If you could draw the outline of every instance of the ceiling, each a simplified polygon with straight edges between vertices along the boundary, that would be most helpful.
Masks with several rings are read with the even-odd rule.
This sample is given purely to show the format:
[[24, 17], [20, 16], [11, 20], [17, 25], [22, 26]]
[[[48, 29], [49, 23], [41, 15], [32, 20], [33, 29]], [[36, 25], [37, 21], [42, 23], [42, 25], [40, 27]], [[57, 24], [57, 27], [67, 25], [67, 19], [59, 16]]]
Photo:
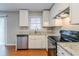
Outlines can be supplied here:
[[51, 7], [54, 3], [0, 3], [0, 11], [19, 11], [21, 9], [28, 9], [30, 11], [41, 11], [45, 9], [50, 9]]

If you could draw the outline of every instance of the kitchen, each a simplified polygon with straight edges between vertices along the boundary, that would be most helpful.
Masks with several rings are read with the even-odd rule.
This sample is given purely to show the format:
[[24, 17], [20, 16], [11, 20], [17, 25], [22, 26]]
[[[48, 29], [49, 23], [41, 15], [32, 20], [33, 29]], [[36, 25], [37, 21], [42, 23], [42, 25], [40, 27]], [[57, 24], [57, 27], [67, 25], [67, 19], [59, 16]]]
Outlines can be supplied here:
[[[60, 43], [61, 39], [60, 40], [61, 36], [60, 30], [75, 31], [79, 31], [79, 30], [78, 26], [79, 28], [78, 14], [79, 14], [78, 10], [79, 10], [77, 6], [79, 5], [79, 4], [75, 3], [72, 4], [68, 3], [31, 3], [27, 4], [27, 3], [20, 4], [14, 3], [16, 4], [7, 4], [3, 3], [5, 4], [0, 4], [0, 17], [4, 16], [5, 18], [6, 16], [7, 24], [6, 28], [7, 27], [5, 30], [6, 31], [5, 34], [6, 34], [5, 37], [5, 45], [6, 47], [10, 47], [13, 48], [13, 47], [10, 46], [14, 46], [13, 52], [12, 52], [11, 56], [12, 55], [18, 56], [20, 52], [23, 53], [19, 55], [22, 55], [28, 56], [32, 55], [30, 56], [38, 56], [36, 55], [40, 56], [40, 54], [44, 56], [51, 56], [62, 55], [66, 52], [62, 52], [64, 53], [62, 54], [61, 49], [60, 47], [62, 46], [64, 42], [66, 43], [65, 41], [61, 42]], [[29, 52], [30, 51], [28, 50], [33, 50], [34, 52], [32, 53], [31, 53], [32, 51]], [[18, 54], [17, 52], [18, 50], [19, 52]], [[35, 53], [35, 51], [37, 51], [36, 54]], [[24, 54], [26, 53], [24, 52], [28, 52], [28, 53]], [[44, 55], [43, 53], [44, 50]], [[74, 53], [70, 54], [71, 55]], [[6, 53], [5, 51], [4, 53]], [[67, 55], [69, 55], [68, 53]]]

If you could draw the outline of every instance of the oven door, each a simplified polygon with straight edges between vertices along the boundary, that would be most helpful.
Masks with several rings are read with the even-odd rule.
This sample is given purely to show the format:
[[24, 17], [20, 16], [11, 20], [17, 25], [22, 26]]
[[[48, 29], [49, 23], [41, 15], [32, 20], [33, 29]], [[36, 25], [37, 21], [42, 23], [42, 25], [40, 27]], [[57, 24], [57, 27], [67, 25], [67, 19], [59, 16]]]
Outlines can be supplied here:
[[52, 39], [48, 39], [48, 56], [56, 56], [56, 41], [55, 41]]

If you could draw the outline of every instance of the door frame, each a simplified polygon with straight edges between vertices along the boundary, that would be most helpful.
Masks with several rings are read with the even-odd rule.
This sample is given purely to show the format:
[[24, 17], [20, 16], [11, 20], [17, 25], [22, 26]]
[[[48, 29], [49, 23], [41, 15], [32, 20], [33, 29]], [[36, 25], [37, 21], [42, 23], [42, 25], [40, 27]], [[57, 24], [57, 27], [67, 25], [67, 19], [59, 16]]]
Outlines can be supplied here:
[[5, 16], [4, 23], [4, 35], [5, 45], [7, 45], [7, 16]]

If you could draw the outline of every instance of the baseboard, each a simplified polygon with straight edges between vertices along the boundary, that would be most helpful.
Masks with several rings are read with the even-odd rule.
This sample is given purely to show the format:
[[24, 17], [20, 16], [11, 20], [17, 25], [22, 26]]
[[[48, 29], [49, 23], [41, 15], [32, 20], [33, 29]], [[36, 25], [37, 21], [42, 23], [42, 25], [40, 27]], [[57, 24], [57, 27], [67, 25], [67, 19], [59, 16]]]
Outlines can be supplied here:
[[5, 46], [16, 46], [16, 44], [5, 44]]
[[47, 49], [39, 48], [28, 48], [28, 50], [45, 50]]

